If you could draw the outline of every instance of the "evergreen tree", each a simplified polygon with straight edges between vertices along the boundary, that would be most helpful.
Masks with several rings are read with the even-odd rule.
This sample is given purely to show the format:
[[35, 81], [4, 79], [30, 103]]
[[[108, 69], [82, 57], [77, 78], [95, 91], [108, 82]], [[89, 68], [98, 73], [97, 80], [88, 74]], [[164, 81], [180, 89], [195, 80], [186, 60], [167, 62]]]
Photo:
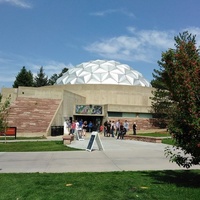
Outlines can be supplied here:
[[[154, 78], [156, 79], [151, 83], [156, 89], [154, 95], [154, 105], [160, 106], [159, 112], [165, 114], [168, 119], [168, 130], [174, 137], [176, 145], [173, 149], [167, 148], [165, 152], [172, 162], [176, 162], [180, 166], [188, 168], [194, 165], [200, 164], [200, 98], [199, 94], [200, 88], [200, 60], [199, 49], [196, 48], [196, 43], [195, 36], [193, 36], [186, 31], [175, 38], [175, 49], [170, 49], [162, 54], [162, 59], [158, 63], [160, 67], [160, 71], [155, 71]], [[166, 107], [162, 110], [163, 102], [166, 103]], [[183, 154], [180, 153], [180, 148], [183, 152]]]
[[58, 75], [57, 74], [53, 74], [50, 78], [49, 81], [49, 85], [54, 85], [55, 84], [57, 79], [58, 79]]
[[68, 68], [63, 68], [62, 71], [58, 76], [59, 79], [61, 76], [64, 76], [62, 75], [68, 71]]
[[24, 65], [21, 70], [16, 77], [16, 80], [14, 81], [13, 88], [18, 88], [20, 86], [31, 86], [29, 87], [33, 86], [33, 76], [30, 70], [28, 72], [25, 67]]
[[43, 70], [43, 68], [41, 65], [39, 72], [38, 72], [36, 77], [34, 79], [34, 85], [35, 87], [39, 87], [49, 85], [48, 82], [48, 78], [45, 74]]
[[49, 85], [54, 85], [56, 83], [57, 79], [63, 76], [63, 74], [67, 72], [68, 70], [68, 68], [63, 68], [61, 73], [59, 74], [53, 74], [49, 80]]

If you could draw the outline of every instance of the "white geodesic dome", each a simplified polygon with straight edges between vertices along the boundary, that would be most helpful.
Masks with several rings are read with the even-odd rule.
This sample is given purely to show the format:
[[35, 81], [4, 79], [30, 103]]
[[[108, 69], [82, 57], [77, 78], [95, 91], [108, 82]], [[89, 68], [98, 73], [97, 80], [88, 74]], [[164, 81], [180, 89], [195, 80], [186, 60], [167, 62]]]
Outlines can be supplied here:
[[142, 74], [125, 64], [122, 64], [113, 60], [108, 61], [104, 60], [94, 60], [96, 61], [91, 61], [82, 63], [74, 67], [69, 69], [65, 74], [56, 81], [56, 84], [60, 85], [67, 84], [106, 84], [127, 85], [144, 86], [149, 87], [151, 86], [149, 82], [142, 76]]

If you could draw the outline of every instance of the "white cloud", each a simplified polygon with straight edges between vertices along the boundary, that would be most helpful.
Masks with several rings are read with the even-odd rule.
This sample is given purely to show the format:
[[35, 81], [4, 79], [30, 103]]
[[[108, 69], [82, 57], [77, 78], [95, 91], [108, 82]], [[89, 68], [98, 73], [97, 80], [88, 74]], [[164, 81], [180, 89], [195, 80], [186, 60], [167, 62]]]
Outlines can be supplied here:
[[[100, 40], [88, 45], [85, 49], [90, 52], [98, 55], [107, 59], [114, 59], [130, 61], [141, 61], [145, 62], [154, 63], [160, 58], [162, 51], [166, 51], [169, 48], [174, 48], [174, 36], [178, 35], [178, 33], [174, 31], [169, 31], [147, 30], [138, 30], [134, 27], [128, 27], [127, 29], [129, 33], [126, 35], [105, 39]], [[192, 28], [187, 28], [188, 32], [196, 35], [197, 44], [200, 44], [200, 28], [194, 27]], [[185, 30], [181, 30], [180, 33], [181, 33]]]
[[63, 68], [68, 68], [68, 69], [73, 67], [74, 66], [70, 63], [66, 65], [66, 64], [59, 62], [51, 60], [52, 61], [42, 61], [43, 64], [42, 65], [34, 63], [29, 63], [28, 65], [31, 69], [32, 72], [34, 76], [38, 73], [41, 66], [42, 66], [45, 74], [50, 78], [53, 74], [57, 74], [61, 73]]
[[96, 16], [100, 16], [100, 17], [116, 13], [125, 15], [131, 17], [135, 17], [135, 15], [131, 12], [130, 12], [125, 9], [107, 9], [107, 10], [95, 12], [90, 14], [91, 15]]
[[200, 28], [198, 27], [190, 27], [186, 29], [183, 29], [183, 31], [187, 31], [193, 35], [197, 36], [196, 37], [196, 41], [198, 48], [200, 44]]
[[142, 61], [151, 63], [158, 59], [154, 57], [156, 54], [161, 53], [162, 50], [173, 46], [173, 32], [168, 32], [152, 30], [144, 30], [138, 31], [133, 27], [128, 27], [129, 35], [125, 35], [111, 38], [95, 42], [91, 44], [86, 47], [86, 50], [99, 55], [103, 57], [114, 59], [120, 59], [130, 61]]
[[28, 0], [0, 0], [0, 3], [5, 3], [13, 5], [18, 7], [25, 8], [31, 8], [31, 4], [26, 1]]

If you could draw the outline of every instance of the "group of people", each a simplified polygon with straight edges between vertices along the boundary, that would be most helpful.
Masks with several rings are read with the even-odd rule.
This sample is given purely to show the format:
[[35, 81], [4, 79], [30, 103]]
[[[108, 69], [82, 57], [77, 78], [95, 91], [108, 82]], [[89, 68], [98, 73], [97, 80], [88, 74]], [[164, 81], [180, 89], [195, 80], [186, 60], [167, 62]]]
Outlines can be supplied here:
[[[126, 119], [123, 123], [119, 119], [117, 122], [109, 120], [108, 120], [104, 122], [103, 126], [101, 126], [99, 132], [103, 131], [105, 137], [110, 137], [110, 136], [114, 137], [117, 136], [117, 139], [123, 139], [125, 134], [129, 131], [129, 123]], [[67, 123], [67, 127], [69, 131], [69, 134], [74, 134], [76, 130], [77, 132], [81, 138], [84, 136], [86, 136], [86, 132], [87, 132], [91, 133], [94, 129], [94, 126], [91, 120], [88, 124], [87, 121], [83, 121], [82, 118], [80, 121], [76, 120], [71, 121], [73, 122], [68, 121]], [[136, 132], [137, 126], [135, 121], [133, 124], [133, 135], [136, 135]]]
[[70, 124], [70, 122], [67, 123], [67, 127], [69, 131], [69, 134], [74, 134], [76, 130], [77, 132], [81, 138], [84, 136], [86, 136], [86, 132], [90, 132], [91, 134], [93, 127], [93, 123], [90, 121], [88, 125], [87, 121], [83, 121], [82, 118], [80, 121], [76, 120], [73, 120]]
[[[108, 120], [104, 122], [104, 136], [107, 137], [113, 136], [111, 137], [117, 136], [117, 139], [123, 139], [125, 134], [126, 134], [128, 130], [129, 132], [129, 123], [126, 119], [124, 122], [124, 123], [119, 120], [115, 123], [114, 121]], [[136, 135], [136, 126], [137, 128], [136, 122], [134, 122], [133, 127], [133, 134]]]

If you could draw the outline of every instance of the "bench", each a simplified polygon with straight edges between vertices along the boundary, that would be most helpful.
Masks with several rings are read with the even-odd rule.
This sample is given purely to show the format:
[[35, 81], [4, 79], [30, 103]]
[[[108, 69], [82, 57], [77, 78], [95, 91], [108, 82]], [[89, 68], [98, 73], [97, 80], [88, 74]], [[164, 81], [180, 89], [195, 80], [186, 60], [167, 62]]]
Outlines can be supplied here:
[[74, 139], [74, 135], [65, 135], [61, 138], [63, 138], [63, 143], [64, 145], [71, 144], [71, 143]]
[[16, 140], [16, 137], [17, 127], [7, 127], [6, 131], [4, 132], [0, 132], [0, 135], [3, 136], [14, 136]]

